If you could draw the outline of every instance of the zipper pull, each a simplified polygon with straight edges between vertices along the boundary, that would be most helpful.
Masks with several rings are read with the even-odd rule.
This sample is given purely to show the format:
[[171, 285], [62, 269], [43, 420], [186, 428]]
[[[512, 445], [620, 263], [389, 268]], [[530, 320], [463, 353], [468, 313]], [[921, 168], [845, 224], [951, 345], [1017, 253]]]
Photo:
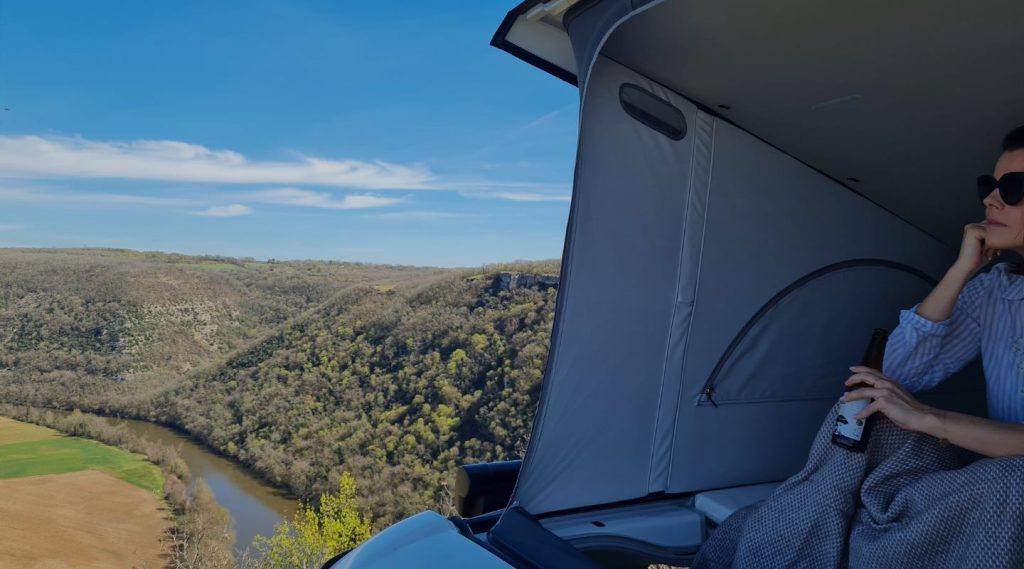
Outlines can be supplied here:
[[717, 408], [718, 404], [714, 401], [713, 396], [714, 391], [712, 385], [708, 385], [703, 393], [704, 397], [715, 407]]

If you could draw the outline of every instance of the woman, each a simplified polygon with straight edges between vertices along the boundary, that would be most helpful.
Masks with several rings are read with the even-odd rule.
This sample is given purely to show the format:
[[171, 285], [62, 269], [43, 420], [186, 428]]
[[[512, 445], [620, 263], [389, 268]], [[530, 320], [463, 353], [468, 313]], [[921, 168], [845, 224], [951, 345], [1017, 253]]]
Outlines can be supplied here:
[[[979, 177], [979, 194], [985, 207], [986, 220], [966, 225], [959, 256], [932, 293], [916, 307], [901, 312], [900, 323], [891, 336], [885, 353], [884, 374], [871, 368], [855, 366], [847, 385], [863, 382], [871, 386], [848, 392], [847, 400], [870, 398], [875, 400], [857, 416], [863, 418], [881, 412], [901, 428], [927, 434], [988, 457], [1024, 455], [1024, 365], [1024, 276], [1017, 274], [1020, 270], [1004, 262], [970, 281], [973, 274], [1001, 251], [1024, 251], [1024, 125], [1010, 132], [1003, 140], [1003, 151], [996, 164], [993, 176]], [[911, 393], [928, 389], [964, 367], [980, 353], [985, 370], [989, 420], [930, 407], [917, 401]]]
[[[979, 177], [979, 194], [985, 207], [986, 220], [966, 226], [959, 256], [930, 295], [916, 307], [900, 312], [900, 324], [889, 337], [883, 371], [854, 366], [846, 385], [869, 384], [845, 394], [846, 400], [874, 399], [856, 418], [876, 415], [866, 452], [851, 452], [830, 443], [838, 404], [822, 424], [803, 469], [782, 483], [764, 503], [738, 510], [710, 535], [690, 567], [695, 569], [796, 568], [821, 569], [857, 568], [930, 569], [949, 567], [1024, 568], [1024, 335], [1024, 274], [1004, 262], [972, 279], [977, 271], [1001, 251], [1024, 251], [1024, 126], [1007, 134], [993, 176]], [[954, 373], [980, 354], [985, 368], [989, 417], [985, 419], [933, 408], [918, 402], [910, 392], [930, 388]], [[966, 461], [949, 443], [986, 457]]]

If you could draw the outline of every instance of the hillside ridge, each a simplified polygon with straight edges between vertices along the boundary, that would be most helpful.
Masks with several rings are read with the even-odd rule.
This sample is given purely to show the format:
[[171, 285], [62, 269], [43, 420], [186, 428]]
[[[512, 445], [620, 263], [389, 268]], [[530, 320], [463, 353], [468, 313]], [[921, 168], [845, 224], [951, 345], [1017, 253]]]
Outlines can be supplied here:
[[351, 471], [360, 482], [361, 504], [381, 525], [427, 508], [447, 508], [451, 471], [460, 463], [517, 458], [524, 451], [547, 355], [559, 270], [558, 261], [506, 263], [474, 268], [448, 269], [309, 262], [256, 262], [211, 256], [191, 257], [107, 250], [0, 250], [0, 402], [69, 408], [154, 420], [179, 428], [303, 498], [312, 499], [337, 484], [342, 471]]

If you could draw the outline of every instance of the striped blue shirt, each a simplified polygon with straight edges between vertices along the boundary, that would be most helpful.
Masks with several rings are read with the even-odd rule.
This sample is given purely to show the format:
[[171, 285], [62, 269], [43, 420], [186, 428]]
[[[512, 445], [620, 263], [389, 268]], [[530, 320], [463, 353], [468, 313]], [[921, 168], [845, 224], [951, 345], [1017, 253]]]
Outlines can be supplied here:
[[890, 336], [885, 353], [883, 372], [912, 392], [929, 389], [961, 369], [980, 354], [985, 374], [989, 418], [1007, 422], [1024, 423], [1024, 301], [1024, 276], [1008, 273], [1009, 264], [1001, 263], [968, 282], [960, 294], [950, 317], [946, 321], [932, 322], [916, 313], [917, 306], [901, 311], [899, 324]]

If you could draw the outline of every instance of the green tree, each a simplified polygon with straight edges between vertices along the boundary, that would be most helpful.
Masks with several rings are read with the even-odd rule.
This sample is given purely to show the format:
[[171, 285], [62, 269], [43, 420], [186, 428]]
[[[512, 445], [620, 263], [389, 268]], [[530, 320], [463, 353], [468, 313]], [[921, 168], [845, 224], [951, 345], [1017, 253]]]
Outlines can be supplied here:
[[347, 471], [342, 473], [338, 491], [322, 494], [318, 510], [303, 503], [290, 522], [286, 520], [276, 526], [273, 537], [256, 536], [254, 546], [259, 557], [253, 566], [260, 569], [319, 569], [329, 559], [339, 553], [355, 547], [371, 536], [372, 528], [370, 520], [358, 511], [354, 478]]

